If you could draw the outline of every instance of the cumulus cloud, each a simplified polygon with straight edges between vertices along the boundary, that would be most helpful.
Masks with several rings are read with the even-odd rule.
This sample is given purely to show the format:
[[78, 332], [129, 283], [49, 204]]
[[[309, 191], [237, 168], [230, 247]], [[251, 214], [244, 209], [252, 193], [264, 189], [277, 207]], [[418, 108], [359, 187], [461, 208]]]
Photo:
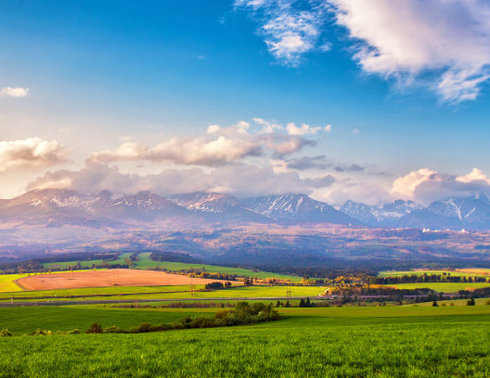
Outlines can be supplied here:
[[48, 141], [37, 137], [20, 140], [8, 141], [0, 141], [0, 172], [16, 168], [33, 168], [43, 166], [50, 166], [65, 162], [67, 152], [61, 144], [55, 140]]
[[406, 199], [412, 199], [423, 203], [427, 203], [452, 196], [465, 196], [474, 195], [480, 193], [490, 193], [490, 180], [480, 169], [474, 168], [468, 175], [456, 175], [439, 172], [425, 168], [409, 173], [394, 180], [391, 190], [393, 195]]
[[107, 163], [118, 161], [135, 161], [168, 162], [183, 165], [218, 166], [238, 162], [248, 157], [262, 156], [267, 152], [271, 152], [275, 157], [288, 155], [299, 151], [306, 146], [314, 146], [316, 142], [297, 136], [292, 136], [276, 133], [249, 133], [250, 123], [241, 121], [232, 126], [223, 128], [218, 125], [209, 125], [205, 135], [192, 137], [173, 137], [158, 143], [154, 146], [133, 142], [125, 142], [114, 150], [106, 150], [92, 154], [86, 161], [91, 162]]
[[[320, 38], [321, 34], [321, 27], [325, 20], [325, 10], [323, 6], [315, 0], [316, 6], [303, 7], [301, 8], [295, 6], [296, 0], [235, 0], [235, 6], [239, 8], [248, 9], [260, 20], [261, 24], [259, 32], [263, 37], [270, 53], [280, 62], [286, 65], [292, 66], [296, 66], [300, 63], [302, 55], [315, 49]], [[328, 44], [323, 44], [323, 52]]]
[[144, 190], [148, 190], [161, 195], [168, 195], [198, 191], [214, 191], [227, 192], [239, 196], [263, 195], [272, 193], [299, 192], [309, 194], [314, 188], [330, 186], [334, 179], [328, 176], [312, 179], [303, 179], [295, 172], [275, 173], [271, 167], [258, 167], [250, 165], [234, 166], [227, 166], [207, 172], [199, 168], [167, 169], [157, 174], [144, 175], [123, 173], [115, 166], [109, 166], [105, 164], [88, 164], [79, 171], [67, 170], [60, 170], [53, 172], [49, 172], [29, 184], [27, 189], [54, 188], [72, 189], [84, 193], [96, 193], [106, 189], [119, 194], [129, 194]]
[[259, 30], [272, 54], [280, 61], [290, 65], [297, 65], [305, 53], [322, 47], [320, 38], [330, 16], [334, 18], [336, 24], [347, 31], [352, 43], [353, 59], [358, 62], [364, 72], [379, 75], [387, 79], [394, 78], [400, 87], [412, 85], [427, 86], [438, 94], [442, 100], [453, 103], [475, 99], [480, 92], [481, 84], [490, 78], [490, 3], [486, 0], [369, 0], [307, 0], [303, 1], [283, 0], [238, 0], [234, 3], [242, 9], [249, 9], [261, 23]]
[[0, 97], [11, 97], [18, 98], [25, 97], [27, 96], [29, 92], [29, 88], [17, 87], [2, 87], [4, 88], [0, 88]]

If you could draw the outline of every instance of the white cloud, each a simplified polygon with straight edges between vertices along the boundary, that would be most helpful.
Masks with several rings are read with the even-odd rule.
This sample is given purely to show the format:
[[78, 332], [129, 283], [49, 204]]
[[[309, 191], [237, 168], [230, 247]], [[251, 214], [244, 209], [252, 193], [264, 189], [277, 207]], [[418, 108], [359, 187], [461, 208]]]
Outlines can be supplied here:
[[394, 196], [406, 199], [412, 199], [424, 203], [428, 203], [438, 199], [443, 199], [452, 196], [465, 196], [474, 195], [482, 192], [485, 193], [490, 193], [490, 180], [480, 169], [474, 168], [468, 175], [456, 175], [439, 172], [425, 168], [410, 173], [394, 180], [391, 191]]
[[219, 132], [220, 128], [220, 126], [216, 124], [211, 124], [213, 125], [209, 125], [207, 129], [207, 133], [209, 134], [213, 134]]
[[475, 167], [472, 170], [469, 174], [456, 177], [456, 181], [464, 183], [469, 183], [477, 181], [480, 181], [485, 182], [490, 185], [490, 180], [480, 169]]
[[12, 97], [17, 98], [26, 97], [29, 93], [29, 88], [17, 87], [2, 87], [4, 88], [0, 88], [0, 97]]
[[316, 134], [320, 129], [321, 131], [322, 127], [313, 127], [309, 125], [304, 123], [300, 126], [297, 126], [293, 123], [288, 123], [286, 127], [287, 131], [289, 135], [297, 135]]
[[[183, 165], [218, 166], [238, 162], [248, 157], [263, 156], [267, 151], [277, 157], [291, 154], [300, 150], [306, 146], [314, 146], [315, 142], [296, 136], [291, 136], [275, 133], [269, 133], [265, 134], [261, 132], [253, 134], [249, 132], [250, 124], [245, 121], [239, 121], [235, 125], [223, 128], [216, 125], [210, 125], [205, 135], [192, 137], [174, 137], [160, 142], [153, 146], [135, 142], [125, 142], [114, 150], [109, 150], [93, 153], [86, 161], [104, 163], [119, 161], [135, 161], [168, 162]], [[272, 124], [267, 124], [266, 127], [277, 128]]]
[[36, 137], [21, 140], [7, 141], [0, 141], [0, 173], [15, 168], [33, 168], [43, 166], [51, 166], [65, 161], [67, 152], [61, 144], [54, 140], [48, 141]]
[[261, 118], [256, 118], [251, 119], [257, 124], [263, 126], [262, 131], [261, 129], [260, 133], [267, 134], [272, 133], [276, 131], [282, 130], [283, 128], [282, 126], [273, 121], [268, 121]]
[[360, 133], [360, 129], [356, 128], [355, 127], [352, 131], [352, 134], [355, 135], [359, 134]]
[[324, 129], [327, 133], [330, 133], [332, 129], [332, 126], [329, 124], [325, 126]]
[[315, 50], [328, 50], [331, 45], [319, 40], [329, 17], [334, 17], [337, 24], [347, 30], [352, 43], [353, 57], [365, 72], [382, 76], [387, 79], [395, 79], [400, 89], [411, 85], [428, 87], [439, 95], [442, 100], [451, 103], [475, 99], [480, 92], [481, 84], [490, 78], [490, 2], [486, 0], [309, 0], [302, 1], [285, 0], [236, 0], [235, 5], [242, 9], [249, 9], [261, 25], [259, 31], [265, 40], [271, 54], [280, 62], [294, 66], [298, 65], [305, 53]]
[[410, 0], [331, 0], [337, 19], [337, 23], [347, 28], [352, 39], [359, 41], [354, 57], [365, 71], [387, 77], [395, 77], [405, 83], [421, 83], [417, 80], [420, 75], [433, 74], [433, 79], [428, 83], [445, 101], [457, 102], [476, 98], [479, 92], [479, 84], [489, 78], [490, 50], [490, 2], [483, 0]]

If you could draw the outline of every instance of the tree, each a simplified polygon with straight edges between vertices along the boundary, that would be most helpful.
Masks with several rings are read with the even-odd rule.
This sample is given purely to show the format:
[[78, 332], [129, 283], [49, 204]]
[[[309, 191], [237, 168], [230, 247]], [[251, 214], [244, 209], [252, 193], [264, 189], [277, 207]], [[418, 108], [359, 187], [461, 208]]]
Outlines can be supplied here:
[[439, 306], [436, 300], [434, 300], [432, 304], [433, 307], [438, 307]]
[[312, 305], [310, 301], [309, 297], [307, 297], [305, 303], [305, 307], [312, 307]]
[[290, 307], [290, 303], [288, 299], [285, 305], [285, 307]]
[[474, 298], [470, 298], [467, 302], [467, 305], [470, 306], [475, 306], [475, 302]]
[[305, 307], [305, 301], [302, 297], [299, 304], [299, 307]]

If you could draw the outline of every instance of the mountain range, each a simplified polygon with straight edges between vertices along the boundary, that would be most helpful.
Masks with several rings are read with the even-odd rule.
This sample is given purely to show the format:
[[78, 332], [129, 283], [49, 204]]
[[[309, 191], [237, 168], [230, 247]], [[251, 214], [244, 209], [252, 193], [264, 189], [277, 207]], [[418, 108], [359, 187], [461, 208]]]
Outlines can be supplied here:
[[183, 222], [187, 224], [221, 224], [272, 223], [292, 224], [328, 223], [352, 226], [365, 226], [385, 228], [412, 228], [490, 230], [490, 201], [485, 195], [457, 198], [450, 198], [434, 202], [425, 208], [411, 201], [398, 200], [392, 203], [372, 206], [362, 203], [347, 201], [338, 210], [326, 203], [314, 200], [306, 195], [291, 193], [238, 199], [228, 194], [200, 192], [163, 197], [147, 191], [131, 195], [116, 196], [110, 192], [104, 191], [95, 195], [81, 194], [70, 190], [46, 189], [31, 191], [12, 199], [0, 200], [0, 222], [16, 226], [29, 225], [43, 225], [54, 227], [65, 225], [80, 225], [98, 228], [103, 227], [119, 228], [136, 224], [167, 222]]
[[398, 200], [390, 204], [370, 206], [363, 203], [359, 203], [351, 201], [347, 201], [340, 209], [344, 213], [370, 226], [377, 227], [404, 228], [437, 229], [442, 230], [446, 229], [459, 230], [463, 229], [472, 230], [490, 230], [490, 200], [483, 194], [467, 197], [453, 197], [433, 202], [427, 207], [420, 206], [412, 201], [408, 201]]

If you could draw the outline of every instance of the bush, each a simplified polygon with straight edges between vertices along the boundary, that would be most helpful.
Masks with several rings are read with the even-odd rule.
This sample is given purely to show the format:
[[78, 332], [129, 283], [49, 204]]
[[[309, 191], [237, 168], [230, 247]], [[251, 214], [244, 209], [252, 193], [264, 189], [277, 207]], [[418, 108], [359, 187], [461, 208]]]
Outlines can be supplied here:
[[474, 298], [470, 298], [467, 302], [467, 306], [475, 306], [475, 302]]
[[0, 337], [11, 337], [12, 335], [12, 333], [7, 329], [5, 328], [0, 330]]
[[32, 333], [31, 334], [31, 335], [36, 336], [45, 336], [50, 335], [53, 333], [49, 330], [44, 330], [38, 329]]
[[74, 330], [70, 330], [65, 333], [69, 335], [74, 334], [80, 334], [80, 330], [78, 329], [72, 329]]
[[131, 330], [130, 332], [135, 333], [143, 333], [150, 332], [152, 325], [149, 323], [146, 322], [142, 323], [137, 327]]
[[124, 332], [120, 327], [116, 326], [112, 326], [103, 329], [103, 333], [122, 333]]
[[90, 328], [85, 332], [88, 333], [95, 333], [99, 334], [104, 332], [103, 331], [102, 326], [97, 323], [93, 323]]

